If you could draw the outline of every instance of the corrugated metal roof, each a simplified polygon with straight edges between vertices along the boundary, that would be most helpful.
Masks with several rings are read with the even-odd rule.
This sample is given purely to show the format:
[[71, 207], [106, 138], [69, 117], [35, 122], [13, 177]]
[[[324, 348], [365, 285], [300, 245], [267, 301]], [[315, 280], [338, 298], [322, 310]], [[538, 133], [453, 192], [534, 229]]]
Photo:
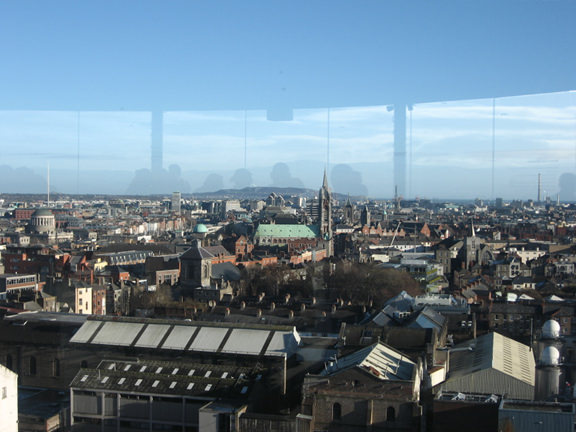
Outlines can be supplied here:
[[243, 329], [234, 329], [224, 347], [224, 351], [241, 353], [248, 352], [260, 352], [263, 348], [269, 334], [261, 332], [257, 333], [251, 330]]
[[163, 349], [184, 350], [197, 328], [193, 326], [175, 326], [161, 347]]
[[353, 367], [358, 367], [370, 373], [379, 379], [384, 380], [397, 380], [408, 381], [412, 379], [414, 370], [416, 364], [407, 357], [395, 350], [381, 343], [378, 343], [362, 349], [351, 354], [338, 359], [323, 371], [322, 375], [330, 375], [343, 370]]
[[157, 348], [168, 330], [172, 327], [168, 325], [156, 324], [149, 324], [139, 338], [135, 344], [136, 347]]
[[219, 347], [227, 333], [228, 333], [229, 329], [225, 328], [220, 328], [202, 327], [192, 343], [189, 350], [196, 351], [217, 351]]
[[443, 390], [473, 393], [484, 393], [507, 394], [511, 397], [521, 399], [531, 399], [533, 395], [535, 379], [535, 363], [533, 353], [528, 346], [506, 337], [497, 333], [490, 333], [473, 340], [468, 341], [455, 347], [450, 355], [449, 372], [448, 379], [443, 385]]
[[530, 432], [573, 432], [574, 428], [574, 404], [570, 403], [562, 403], [531, 401], [519, 401], [503, 400], [500, 405], [499, 414], [499, 430]]
[[95, 335], [91, 343], [97, 344], [114, 345], [127, 346], [131, 345], [138, 334], [145, 324], [118, 322], [106, 322], [100, 330]]
[[72, 339], [75, 342], [82, 343], [86, 343], [92, 336], [101, 324], [101, 322], [97, 321], [93, 321], [87, 320], [78, 330], [75, 334]]
[[259, 355], [264, 351], [265, 355], [291, 355], [295, 353], [300, 342], [299, 336], [294, 327], [255, 326], [236, 328], [231, 325], [223, 325], [195, 322], [194, 324], [183, 321], [113, 319], [109, 320], [88, 320], [71, 339], [71, 343], [93, 344], [119, 346], [133, 346], [139, 348], [153, 348], [169, 350], [185, 350], [203, 352], [216, 352], [234, 354]]

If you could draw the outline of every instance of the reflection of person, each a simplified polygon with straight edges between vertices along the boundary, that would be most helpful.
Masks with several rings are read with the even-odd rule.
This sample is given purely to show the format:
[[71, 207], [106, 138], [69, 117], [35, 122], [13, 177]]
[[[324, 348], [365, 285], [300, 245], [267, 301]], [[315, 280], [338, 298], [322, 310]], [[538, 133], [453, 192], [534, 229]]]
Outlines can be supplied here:
[[[0, 168], [0, 186], [2, 189], [0, 192], [5, 193], [42, 193], [46, 191], [47, 185], [47, 181], [39, 175], [35, 174], [30, 168], [24, 167], [13, 168], [7, 165], [2, 165]], [[14, 179], [18, 179], [18, 181], [14, 181]]]
[[334, 191], [359, 196], [365, 196], [369, 193], [366, 187], [362, 182], [362, 177], [361, 173], [352, 169], [352, 167], [346, 164], [337, 164], [332, 170], [331, 177], [333, 189]]
[[250, 171], [244, 168], [236, 170], [230, 180], [234, 183], [234, 188], [239, 189], [243, 189], [243, 188], [252, 186], [252, 175]]
[[302, 182], [299, 178], [292, 177], [288, 165], [284, 163], [278, 163], [274, 165], [271, 174], [272, 182], [272, 186], [277, 187], [288, 187], [303, 188], [304, 186]]
[[188, 182], [181, 177], [181, 170], [178, 165], [172, 164], [168, 170], [163, 169], [159, 170], [141, 169], [136, 171], [133, 179], [127, 189], [127, 194], [158, 194], [167, 193], [171, 191], [177, 190], [184, 193], [190, 193], [190, 186]]
[[576, 176], [571, 173], [563, 173], [559, 178], [559, 200], [567, 202], [571, 202], [576, 200]]
[[220, 174], [210, 173], [206, 178], [203, 183], [201, 187], [196, 190], [196, 192], [214, 192], [223, 189], [223, 178]]

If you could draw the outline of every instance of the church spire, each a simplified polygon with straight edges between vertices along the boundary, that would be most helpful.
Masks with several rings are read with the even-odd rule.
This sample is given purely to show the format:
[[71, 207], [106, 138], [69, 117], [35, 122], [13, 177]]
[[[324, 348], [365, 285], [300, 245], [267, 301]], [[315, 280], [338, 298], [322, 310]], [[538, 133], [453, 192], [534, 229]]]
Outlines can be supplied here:
[[325, 168], [324, 172], [323, 183], [322, 187], [326, 189], [328, 189], [329, 188], [328, 183], [327, 176], [327, 172]]

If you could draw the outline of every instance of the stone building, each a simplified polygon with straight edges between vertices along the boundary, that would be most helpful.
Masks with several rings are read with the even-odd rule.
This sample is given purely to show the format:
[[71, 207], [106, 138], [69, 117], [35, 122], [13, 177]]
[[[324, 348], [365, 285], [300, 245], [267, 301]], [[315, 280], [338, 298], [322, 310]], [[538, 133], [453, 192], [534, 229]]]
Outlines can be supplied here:
[[314, 430], [331, 431], [418, 431], [421, 408], [419, 404], [422, 367], [421, 361], [414, 362], [406, 356], [390, 347], [381, 343], [377, 343], [337, 359], [327, 365], [324, 371], [318, 375], [308, 376], [304, 380], [302, 414], [314, 416]]

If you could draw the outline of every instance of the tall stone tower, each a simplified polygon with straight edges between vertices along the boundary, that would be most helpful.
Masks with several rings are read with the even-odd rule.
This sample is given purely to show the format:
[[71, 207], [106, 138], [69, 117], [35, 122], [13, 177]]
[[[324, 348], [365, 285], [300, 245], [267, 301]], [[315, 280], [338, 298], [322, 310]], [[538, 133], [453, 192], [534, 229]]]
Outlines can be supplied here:
[[365, 205], [361, 212], [361, 225], [370, 227], [371, 221], [370, 216], [370, 212], [368, 208], [369, 207]]
[[333, 244], [332, 221], [332, 195], [328, 185], [327, 174], [325, 170], [324, 172], [323, 184], [319, 191], [318, 204], [319, 207], [318, 212], [318, 222], [320, 235], [327, 245], [327, 256], [333, 256]]
[[347, 201], [344, 207], [344, 221], [345, 223], [350, 225], [354, 225], [354, 207], [350, 200], [350, 198], [348, 195]]
[[470, 269], [474, 265], [479, 263], [479, 253], [481, 245], [481, 239], [476, 236], [473, 221], [471, 221], [471, 226], [469, 234], [465, 239], [464, 243], [465, 251], [465, 264], [467, 269]]

